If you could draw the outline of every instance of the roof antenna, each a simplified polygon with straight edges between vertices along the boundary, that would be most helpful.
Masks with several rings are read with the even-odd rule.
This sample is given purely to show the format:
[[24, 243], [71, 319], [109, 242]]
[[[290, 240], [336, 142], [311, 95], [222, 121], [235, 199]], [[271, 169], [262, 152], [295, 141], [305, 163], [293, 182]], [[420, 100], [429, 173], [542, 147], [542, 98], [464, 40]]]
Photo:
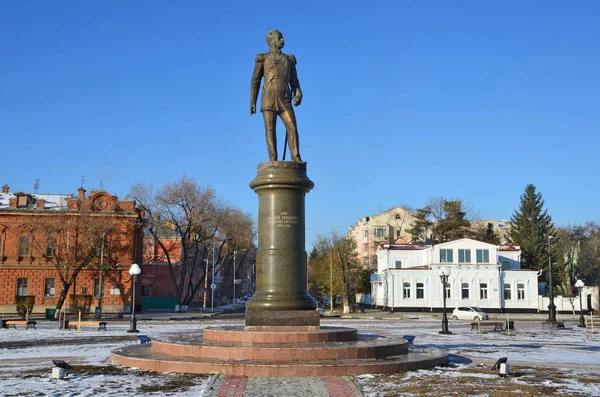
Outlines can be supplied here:
[[34, 194], [37, 194], [39, 189], [40, 184], [40, 180], [39, 179], [35, 179], [34, 182], [34, 187], [33, 185], [34, 190]]
[[104, 190], [103, 187], [103, 180], [100, 180], [100, 190]]
[[81, 186], [83, 189], [84, 183], [85, 176], [81, 176]]

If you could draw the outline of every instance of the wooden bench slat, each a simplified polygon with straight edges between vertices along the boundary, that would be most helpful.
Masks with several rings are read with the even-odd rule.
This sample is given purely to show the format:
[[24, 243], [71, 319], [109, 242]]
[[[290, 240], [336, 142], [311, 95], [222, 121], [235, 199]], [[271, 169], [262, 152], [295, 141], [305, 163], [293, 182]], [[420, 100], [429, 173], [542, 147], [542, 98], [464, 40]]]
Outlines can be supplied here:
[[479, 327], [484, 326], [494, 326], [494, 331], [504, 331], [505, 322], [489, 321], [484, 321], [478, 322], [474, 321], [476, 322], [471, 322], [471, 330], [473, 330]]
[[16, 330], [16, 325], [26, 325], [26, 329], [28, 329], [32, 327], [37, 330], [36, 326], [37, 322], [32, 320], [2, 320], [2, 326], [3, 328], [7, 328], [12, 325]]
[[78, 325], [83, 326], [98, 326], [98, 330], [106, 330], [106, 328], [107, 322], [101, 321], [83, 321], [79, 322], [69, 322], [68, 329], [79, 329]]

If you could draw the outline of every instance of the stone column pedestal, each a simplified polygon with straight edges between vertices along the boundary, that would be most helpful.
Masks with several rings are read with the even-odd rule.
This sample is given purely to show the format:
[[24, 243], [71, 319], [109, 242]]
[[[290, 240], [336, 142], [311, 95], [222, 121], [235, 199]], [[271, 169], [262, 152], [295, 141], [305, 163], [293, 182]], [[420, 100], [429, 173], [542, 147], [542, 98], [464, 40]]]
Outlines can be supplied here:
[[259, 195], [258, 234], [258, 249], [256, 259], [256, 292], [246, 305], [246, 326], [310, 326], [319, 325], [319, 318], [315, 300], [307, 293], [307, 255], [305, 249], [305, 196], [315, 185], [306, 175], [306, 163], [271, 161], [259, 164], [256, 178], [249, 185]]

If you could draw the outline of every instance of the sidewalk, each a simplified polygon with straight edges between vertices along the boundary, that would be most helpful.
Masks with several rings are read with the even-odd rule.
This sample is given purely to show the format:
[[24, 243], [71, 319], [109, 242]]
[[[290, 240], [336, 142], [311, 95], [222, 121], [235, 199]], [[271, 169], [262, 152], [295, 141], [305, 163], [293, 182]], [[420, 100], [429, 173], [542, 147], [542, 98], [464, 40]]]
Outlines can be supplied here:
[[305, 397], [309, 396], [322, 397], [363, 397], [361, 387], [353, 377], [252, 377], [236, 376], [228, 377], [220, 375], [213, 375], [210, 380], [206, 391], [202, 396], [219, 397], [233, 396], [246, 397]]
[[[136, 313], [136, 319], [139, 321], [168, 321], [177, 320], [182, 321], [203, 319], [212, 317], [220, 313], [218, 312], [185, 312], [163, 311], [157, 310], [155, 311], [148, 311], [140, 313]], [[123, 318], [126, 320], [127, 315]]]

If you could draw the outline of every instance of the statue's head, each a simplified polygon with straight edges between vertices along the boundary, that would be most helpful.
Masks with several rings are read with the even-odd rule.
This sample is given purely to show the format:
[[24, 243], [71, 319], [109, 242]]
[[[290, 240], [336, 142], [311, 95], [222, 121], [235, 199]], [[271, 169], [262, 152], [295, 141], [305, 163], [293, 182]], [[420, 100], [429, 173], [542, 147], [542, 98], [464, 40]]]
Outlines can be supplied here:
[[269, 46], [274, 48], [281, 49], [284, 47], [285, 43], [283, 36], [278, 30], [273, 30], [268, 32], [266, 36], [266, 40]]

